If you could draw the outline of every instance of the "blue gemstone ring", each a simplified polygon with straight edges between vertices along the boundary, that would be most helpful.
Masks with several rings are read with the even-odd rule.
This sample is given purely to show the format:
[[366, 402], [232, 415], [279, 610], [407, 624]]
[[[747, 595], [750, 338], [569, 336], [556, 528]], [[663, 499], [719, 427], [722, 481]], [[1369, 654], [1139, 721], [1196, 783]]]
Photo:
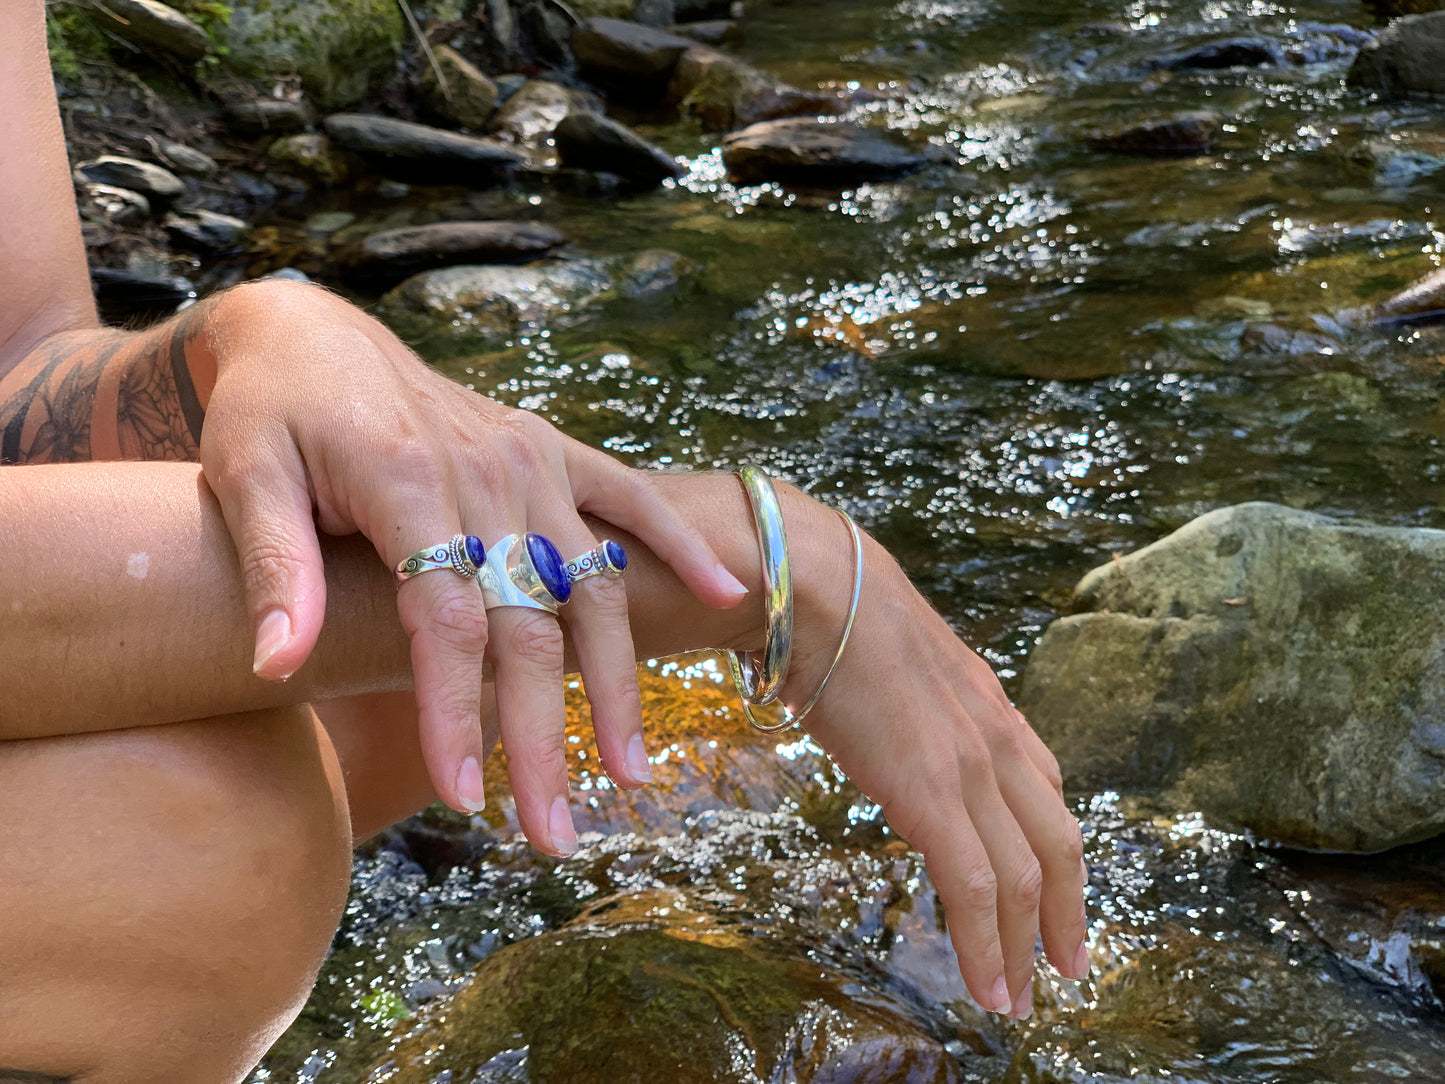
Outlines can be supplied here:
[[619, 543], [611, 540], [605, 540], [597, 546], [566, 563], [566, 572], [574, 584], [583, 579], [594, 575], [620, 576], [627, 567], [628, 559], [624, 549]]
[[570, 599], [572, 584], [560, 553], [550, 540], [539, 534], [508, 534], [487, 550], [478, 574], [486, 609], [508, 606], [539, 609], [554, 614]]
[[424, 572], [437, 569], [449, 569], [466, 579], [476, 577], [486, 557], [485, 547], [477, 536], [457, 534], [446, 543], [427, 547], [410, 555], [395, 567], [397, 580], [403, 582]]

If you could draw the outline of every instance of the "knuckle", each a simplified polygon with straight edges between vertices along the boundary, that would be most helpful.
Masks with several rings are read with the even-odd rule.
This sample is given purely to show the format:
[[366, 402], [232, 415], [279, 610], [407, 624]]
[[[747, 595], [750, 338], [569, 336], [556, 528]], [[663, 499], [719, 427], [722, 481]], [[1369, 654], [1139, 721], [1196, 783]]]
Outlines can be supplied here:
[[591, 576], [581, 587], [587, 591], [587, 601], [590, 607], [595, 609], [608, 618], [616, 618], [626, 622], [627, 600], [626, 588], [620, 578], [605, 576]]
[[[518, 754], [534, 765], [558, 767], [565, 773], [566, 767], [565, 731], [559, 726], [543, 728], [527, 735], [519, 744]], [[512, 755], [509, 749], [508, 756]]]
[[998, 885], [996, 875], [986, 861], [977, 859], [964, 869], [961, 880], [962, 887], [961, 892], [964, 905], [973, 913], [997, 908], [998, 898]]
[[1022, 862], [1007, 887], [1006, 902], [1019, 909], [1031, 911], [1037, 909], [1042, 895], [1043, 879], [1041, 867], [1036, 860], [1029, 858]]
[[248, 596], [263, 591], [276, 582], [294, 581], [304, 573], [305, 560], [287, 547], [284, 541], [278, 538], [265, 538], [251, 541], [241, 560], [243, 584]]
[[431, 610], [429, 623], [432, 629], [448, 643], [469, 650], [477, 650], [484, 646], [487, 639], [488, 621], [480, 595], [470, 591], [459, 590], [450, 592]]
[[1080, 826], [1072, 816], [1065, 812], [1060, 828], [1059, 836], [1055, 846], [1056, 860], [1064, 869], [1072, 870], [1078, 867], [1084, 860], [1084, 845]]
[[519, 623], [509, 638], [509, 645], [517, 661], [531, 669], [550, 672], [560, 669], [563, 654], [564, 638], [560, 626], [556, 620], [540, 615], [530, 615]]

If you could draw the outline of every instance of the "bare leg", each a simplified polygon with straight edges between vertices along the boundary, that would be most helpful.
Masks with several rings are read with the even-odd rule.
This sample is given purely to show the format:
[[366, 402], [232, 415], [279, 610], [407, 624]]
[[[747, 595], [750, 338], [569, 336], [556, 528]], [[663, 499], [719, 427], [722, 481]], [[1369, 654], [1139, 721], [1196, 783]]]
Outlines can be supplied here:
[[0, 744], [0, 1081], [61, 1079], [83, 1084], [215, 1084], [242, 1079], [303, 1004], [338, 922], [348, 883], [351, 835], [340, 770], [328, 736], [309, 708], [260, 712], [171, 726]]

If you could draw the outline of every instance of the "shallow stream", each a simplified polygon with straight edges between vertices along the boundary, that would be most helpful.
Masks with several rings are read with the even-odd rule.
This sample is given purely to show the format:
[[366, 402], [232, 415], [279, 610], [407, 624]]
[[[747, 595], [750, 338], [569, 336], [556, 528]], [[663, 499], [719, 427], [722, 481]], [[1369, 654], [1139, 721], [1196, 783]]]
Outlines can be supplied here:
[[[1373, 15], [1357, 2], [1043, 0], [793, 0], [749, 8], [742, 54], [797, 86], [852, 82], [879, 93], [858, 114], [935, 147], [941, 160], [909, 178], [831, 194], [730, 186], [713, 139], [680, 125], [642, 128], [693, 166], [685, 180], [644, 196], [605, 201], [528, 188], [479, 196], [419, 189], [385, 204], [339, 208], [399, 226], [468, 211], [556, 221], [590, 255], [670, 248], [699, 265], [670, 296], [610, 303], [593, 316], [536, 329], [486, 357], [434, 357], [443, 370], [642, 464], [724, 465], [756, 460], [850, 510], [892, 550], [952, 624], [1011, 680], [1082, 572], [1220, 505], [1256, 498], [1388, 524], [1445, 527], [1445, 335], [1440, 328], [1359, 331], [1341, 317], [1445, 263], [1445, 107], [1380, 103], [1344, 85], [1354, 28], [1372, 28]], [[1354, 859], [1291, 855], [1116, 795], [1078, 796], [1089, 844], [1095, 980], [1076, 988], [1041, 966], [1035, 1017], [1022, 1023], [992, 1021], [970, 1005], [956, 976], [926, 878], [877, 813], [809, 744], [749, 738], [710, 660], [691, 659], [646, 670], [659, 784], [638, 797], [617, 793], [598, 772], [580, 706], [571, 725], [584, 851], [564, 863], [531, 857], [500, 810], [484, 825], [432, 812], [359, 857], [351, 908], [315, 997], [255, 1080], [355, 1081], [421, 1041], [438, 1049], [429, 1081], [681, 1080], [1274, 1081], [1445, 1080], [1445, 847]], [[526, 1035], [507, 1056], [447, 1077], [448, 1006], [463, 1007], [471, 970], [502, 947], [547, 933], [646, 928], [691, 938], [756, 936], [777, 958], [818, 964], [820, 989], [797, 994], [800, 1018], [876, 1009], [948, 1055], [817, 1077], [694, 1043], [697, 1076], [658, 1068], [656, 1035], [614, 1031], [611, 1068], [580, 1076]], [[1084, 136], [1155, 112], [1216, 109], [1226, 121], [1219, 153], [1183, 159], [1125, 158], [1088, 149]], [[1237, 37], [1275, 41], [1302, 61], [1250, 68], [1167, 71], [1156, 62], [1202, 42]], [[288, 259], [308, 246], [305, 216], [337, 207], [308, 205], [274, 224]]]

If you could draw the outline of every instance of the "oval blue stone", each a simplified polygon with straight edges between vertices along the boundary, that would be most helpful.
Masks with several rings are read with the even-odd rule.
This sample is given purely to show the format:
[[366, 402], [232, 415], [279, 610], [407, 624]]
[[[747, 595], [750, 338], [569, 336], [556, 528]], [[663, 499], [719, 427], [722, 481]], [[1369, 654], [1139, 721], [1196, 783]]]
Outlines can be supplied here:
[[528, 553], [539, 578], [560, 605], [570, 599], [572, 584], [563, 559], [556, 546], [544, 536], [529, 532], [525, 537]]
[[621, 572], [627, 567], [628, 560], [624, 548], [618, 543], [610, 539], [603, 542], [604, 553], [608, 562], [616, 571]]
[[479, 567], [484, 563], [486, 555], [485, 547], [479, 537], [468, 535], [465, 539], [465, 550], [467, 558], [475, 565]]

